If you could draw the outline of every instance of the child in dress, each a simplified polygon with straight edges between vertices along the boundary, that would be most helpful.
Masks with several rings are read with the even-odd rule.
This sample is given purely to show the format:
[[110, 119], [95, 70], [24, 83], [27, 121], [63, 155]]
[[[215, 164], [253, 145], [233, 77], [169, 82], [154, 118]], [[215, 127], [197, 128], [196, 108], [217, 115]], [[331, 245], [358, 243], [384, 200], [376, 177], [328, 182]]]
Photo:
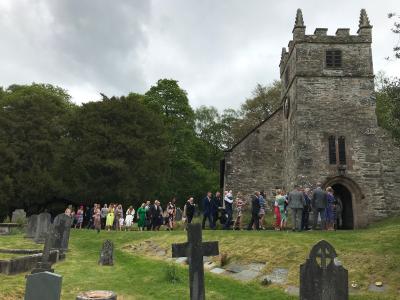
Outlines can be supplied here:
[[235, 221], [233, 226], [233, 230], [241, 230], [241, 223], [243, 206], [245, 205], [245, 201], [244, 201], [241, 193], [239, 192], [238, 191], [237, 197], [235, 201], [236, 211], [237, 213]]
[[123, 230], [124, 226], [124, 219], [122, 215], [119, 219], [119, 229], [120, 231]]
[[126, 213], [125, 222], [125, 231], [129, 229], [130, 231], [131, 229], [133, 224], [134, 214], [135, 216], [135, 211], [132, 206], [130, 206]]

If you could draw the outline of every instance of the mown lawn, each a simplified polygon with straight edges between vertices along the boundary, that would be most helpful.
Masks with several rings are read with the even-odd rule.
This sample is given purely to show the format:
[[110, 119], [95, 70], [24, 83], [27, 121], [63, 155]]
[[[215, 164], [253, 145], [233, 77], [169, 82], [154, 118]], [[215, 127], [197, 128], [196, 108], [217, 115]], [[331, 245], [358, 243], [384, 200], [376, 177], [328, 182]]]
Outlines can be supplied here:
[[[349, 270], [349, 281], [355, 280], [360, 286], [359, 294], [351, 296], [351, 299], [400, 299], [400, 218], [385, 220], [365, 230], [332, 232], [308, 232], [300, 233], [265, 231], [261, 232], [233, 231], [204, 231], [203, 240], [218, 240], [220, 244], [220, 251], [227, 254], [229, 260], [241, 263], [252, 262], [268, 262], [265, 272], [271, 271], [275, 267], [285, 267], [289, 269], [289, 285], [298, 285], [298, 276], [299, 264], [304, 262], [313, 244], [324, 238], [333, 244], [344, 267]], [[65, 261], [55, 265], [55, 271], [63, 276], [63, 284], [62, 299], [75, 299], [77, 292], [92, 289], [109, 289], [117, 292], [119, 299], [189, 299], [187, 267], [178, 266], [177, 271], [180, 282], [170, 284], [165, 275], [169, 263], [143, 253], [133, 254], [121, 249], [128, 244], [137, 244], [142, 241], [150, 239], [170, 252], [170, 243], [186, 241], [186, 235], [183, 231], [165, 232], [102, 232], [98, 235], [95, 231], [81, 230], [73, 230], [70, 239], [70, 250]], [[206, 272], [206, 291], [208, 299], [297, 299], [284, 293], [282, 286], [261, 286], [258, 282], [242, 283], [226, 277], [216, 275]], [[11, 276], [0, 275], [0, 299], [22, 299], [25, 283], [25, 274]], [[115, 244], [115, 267], [100, 267], [97, 263], [102, 242], [107, 238], [112, 239]], [[20, 246], [24, 243], [29, 248], [29, 243], [20, 235], [0, 236], [0, 248], [10, 248], [14, 245]], [[367, 286], [378, 280], [383, 281], [388, 287], [388, 291], [383, 294], [367, 293]]]

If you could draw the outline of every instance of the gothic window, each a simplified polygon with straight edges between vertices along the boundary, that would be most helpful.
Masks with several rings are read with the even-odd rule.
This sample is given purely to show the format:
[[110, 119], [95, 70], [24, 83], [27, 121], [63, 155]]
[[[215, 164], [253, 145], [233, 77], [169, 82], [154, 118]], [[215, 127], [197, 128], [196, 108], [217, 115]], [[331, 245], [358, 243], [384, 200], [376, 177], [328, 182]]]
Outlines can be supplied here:
[[337, 160], [336, 157], [336, 137], [334, 136], [330, 136], [329, 139], [329, 148], [328, 146], [329, 152], [329, 164], [334, 165], [336, 165]]
[[326, 67], [333, 68], [342, 66], [342, 54], [341, 50], [327, 50], [326, 53]]
[[339, 163], [342, 165], [346, 165], [346, 155], [345, 138], [342, 136], [338, 138], [338, 147], [339, 159]]

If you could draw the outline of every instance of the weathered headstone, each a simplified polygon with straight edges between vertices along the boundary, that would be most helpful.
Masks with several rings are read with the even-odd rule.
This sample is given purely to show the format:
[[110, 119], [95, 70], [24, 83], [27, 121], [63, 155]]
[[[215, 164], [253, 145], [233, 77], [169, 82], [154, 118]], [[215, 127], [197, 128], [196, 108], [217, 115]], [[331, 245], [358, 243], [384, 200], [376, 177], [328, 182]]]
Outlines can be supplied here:
[[24, 209], [16, 209], [12, 214], [12, 223], [25, 223], [26, 221], [26, 211], [25, 213]]
[[176, 213], [175, 217], [176, 221], [181, 221], [182, 219], [182, 210], [179, 208], [176, 209]]
[[64, 213], [60, 213], [62, 214], [57, 215], [54, 220], [53, 223], [54, 230], [52, 231], [53, 235], [52, 242], [52, 248], [58, 249], [62, 251], [67, 251], [68, 247], [70, 231], [72, 223], [72, 218]]
[[43, 272], [39, 273], [28, 275], [27, 276], [25, 295], [25, 300], [59, 300], [61, 295], [62, 280], [62, 276], [53, 273], [47, 272]]
[[27, 229], [26, 236], [28, 238], [34, 238], [36, 233], [38, 219], [38, 215], [34, 214], [35, 215], [31, 215], [28, 219]]
[[49, 213], [45, 212], [38, 215], [37, 225], [35, 234], [34, 241], [37, 243], [43, 243], [46, 237], [46, 235], [49, 231], [51, 223], [51, 216]]
[[50, 252], [52, 243], [52, 238], [53, 234], [52, 233], [53, 229], [52, 229], [47, 233], [43, 250], [42, 255], [41, 261], [37, 263], [36, 267], [32, 270], [31, 274], [48, 271], [49, 272], [54, 272], [54, 269], [51, 268], [50, 256]]
[[202, 231], [201, 224], [188, 224], [188, 228], [187, 232], [188, 238], [188, 242], [179, 244], [172, 244], [172, 257], [188, 257], [189, 269], [190, 293], [190, 299], [195, 300], [201, 300], [205, 299], [204, 271], [203, 256], [214, 256], [219, 254], [218, 242], [214, 241], [212, 242], [202, 242]]
[[113, 254], [114, 246], [112, 241], [108, 240], [106, 240], [103, 244], [102, 249], [100, 255], [99, 264], [102, 265], [107, 265], [112, 266], [113, 264]]
[[348, 300], [348, 271], [338, 264], [336, 259], [337, 255], [335, 249], [326, 241], [322, 240], [313, 247], [305, 264], [300, 265], [300, 300]]

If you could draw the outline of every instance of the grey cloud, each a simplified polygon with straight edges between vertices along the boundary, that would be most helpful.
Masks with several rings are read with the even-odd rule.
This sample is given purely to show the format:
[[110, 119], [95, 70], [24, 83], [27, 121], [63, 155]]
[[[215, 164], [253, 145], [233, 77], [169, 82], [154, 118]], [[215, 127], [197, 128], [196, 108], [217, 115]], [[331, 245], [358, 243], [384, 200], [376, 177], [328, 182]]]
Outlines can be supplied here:
[[291, 38], [296, 9], [302, 7], [308, 34], [312, 33], [316, 27], [327, 27], [332, 35], [338, 27], [350, 27], [352, 34], [356, 33], [360, 8], [366, 8], [374, 28], [373, 50], [375, 70], [385, 70], [392, 75], [398, 73], [399, 63], [389, 63], [383, 59], [391, 53], [393, 35], [390, 31], [390, 22], [385, 15], [389, 12], [398, 10], [396, 1], [336, 1], [335, 5], [319, 0], [306, 1], [224, 0], [135, 0], [131, 1], [81, 0], [0, 0], [0, 33], [3, 45], [0, 49], [0, 64], [3, 70], [0, 74], [0, 85], [23, 82], [42, 81], [58, 84], [70, 90], [76, 102], [83, 102], [98, 98], [97, 92], [119, 95], [132, 91], [144, 92], [160, 78], [172, 78], [178, 80], [182, 88], [186, 89], [193, 105], [214, 105], [221, 110], [228, 107], [237, 108], [251, 92], [257, 83], [269, 83], [279, 77], [278, 67], [281, 49]]

